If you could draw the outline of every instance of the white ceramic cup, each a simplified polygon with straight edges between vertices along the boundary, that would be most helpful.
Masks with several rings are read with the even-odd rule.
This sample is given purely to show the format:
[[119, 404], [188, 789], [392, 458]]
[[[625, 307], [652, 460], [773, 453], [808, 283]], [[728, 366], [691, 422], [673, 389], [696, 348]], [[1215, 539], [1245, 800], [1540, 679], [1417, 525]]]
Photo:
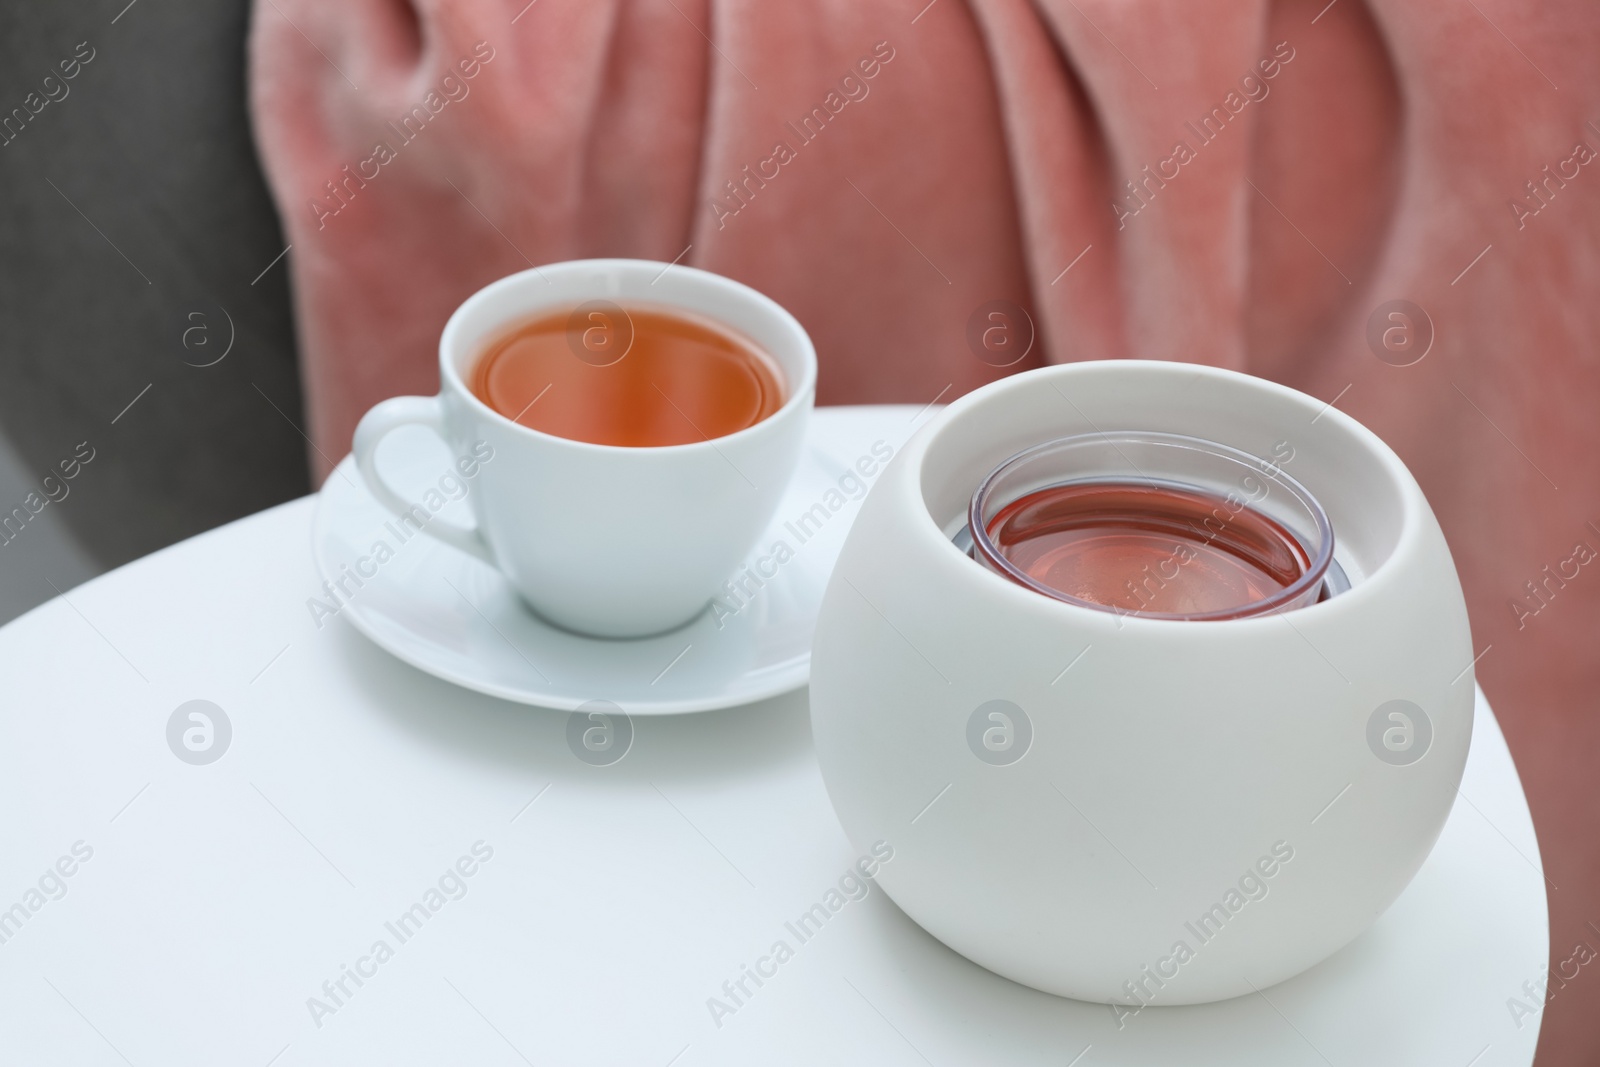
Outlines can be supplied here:
[[[456, 456], [479, 460], [467, 494], [477, 525], [466, 529], [435, 518], [421, 525], [427, 533], [498, 568], [533, 610], [556, 625], [600, 637], [637, 637], [672, 629], [696, 617], [742, 560], [770, 520], [797, 464], [815, 391], [816, 361], [811, 340], [796, 319], [772, 299], [738, 282], [701, 270], [642, 260], [602, 259], [551, 264], [502, 278], [469, 297], [448, 320], [440, 339], [440, 394], [432, 397], [396, 397], [376, 405], [361, 419], [352, 444], [358, 467], [375, 497], [401, 518], [416, 511], [382, 477], [375, 455], [382, 438], [398, 426], [421, 423], [440, 435]], [[775, 414], [739, 432], [694, 443], [656, 447], [622, 447], [571, 440], [527, 428], [496, 412], [473, 394], [464, 381], [486, 344], [521, 320], [594, 300], [688, 311], [717, 321], [752, 340], [777, 363], [786, 399]]]

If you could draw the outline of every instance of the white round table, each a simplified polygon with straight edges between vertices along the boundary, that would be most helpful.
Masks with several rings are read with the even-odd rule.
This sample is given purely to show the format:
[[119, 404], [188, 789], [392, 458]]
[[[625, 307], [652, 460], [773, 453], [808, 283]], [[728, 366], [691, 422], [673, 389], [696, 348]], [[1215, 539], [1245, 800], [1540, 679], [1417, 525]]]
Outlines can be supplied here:
[[[1052, 998], [996, 977], [941, 946], [874, 889], [844, 904], [803, 940], [790, 930], [857, 860], [834, 817], [811, 754], [804, 692], [725, 712], [635, 720], [632, 750], [610, 767], [581, 763], [566, 742], [567, 715], [481, 697], [401, 665], [337, 619], [317, 629], [305, 603], [320, 587], [307, 546], [314, 500], [293, 502], [172, 547], [73, 590], [0, 630], [5, 696], [0, 722], [0, 996], [0, 1059], [7, 1063], [111, 1065], [604, 1064], [667, 1065], [967, 1064], [1526, 1067], [1533, 1059], [1540, 1005], [1523, 987], [1545, 978], [1548, 936], [1545, 885], [1527, 805], [1497, 722], [1481, 698], [1463, 790], [1435, 851], [1409, 889], [1366, 935], [1309, 973], [1256, 995], [1198, 1008], [1149, 1008], [1119, 1027], [1111, 1008]], [[174, 710], [193, 699], [214, 702], [232, 725], [225, 753], [209, 765], [180, 761], [167, 739]]]

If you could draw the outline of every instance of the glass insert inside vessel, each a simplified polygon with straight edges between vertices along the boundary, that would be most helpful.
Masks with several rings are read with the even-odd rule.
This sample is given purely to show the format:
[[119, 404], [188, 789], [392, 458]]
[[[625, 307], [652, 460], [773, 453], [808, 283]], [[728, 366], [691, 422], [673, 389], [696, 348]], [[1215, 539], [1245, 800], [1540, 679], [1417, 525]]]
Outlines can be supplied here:
[[1069, 597], [1121, 611], [1161, 615], [1205, 615], [1242, 609], [1279, 594], [1307, 574], [1312, 562], [1300, 540], [1279, 522], [1241, 501], [1170, 483], [1093, 479], [1051, 486], [1028, 493], [999, 510], [985, 526], [991, 543], [1006, 561], [1034, 582]]

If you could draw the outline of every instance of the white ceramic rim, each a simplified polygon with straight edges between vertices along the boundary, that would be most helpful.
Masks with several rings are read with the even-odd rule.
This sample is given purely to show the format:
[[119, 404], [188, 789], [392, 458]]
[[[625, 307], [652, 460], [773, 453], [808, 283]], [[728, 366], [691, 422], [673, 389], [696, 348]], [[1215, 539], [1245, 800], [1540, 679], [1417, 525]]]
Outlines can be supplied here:
[[[769, 424], [788, 415], [796, 406], [810, 406], [817, 378], [816, 352], [807, 332], [787, 309], [756, 289], [722, 275], [692, 267], [649, 260], [612, 258], [564, 261], [521, 271], [501, 278], [476, 291], [451, 314], [441, 334], [439, 345], [441, 389], [450, 388], [481, 414], [526, 437], [588, 451], [617, 454], [630, 453], [672, 454], [696, 450], [710, 450], [764, 431]], [[784, 384], [788, 390], [783, 406], [763, 419], [734, 433], [695, 442], [658, 446], [626, 446], [584, 442], [539, 431], [509, 419], [480, 400], [462, 380], [454, 356], [467, 320], [487, 303], [532, 283], [550, 284], [553, 276], [610, 270], [659, 277], [669, 270], [688, 275], [694, 284], [722, 292], [726, 297], [752, 305], [771, 318], [779, 330], [791, 334], [801, 361], [800, 381]], [[531, 300], [516, 316], [506, 317], [501, 327], [510, 328], [520, 318], [572, 302], [571, 297], [548, 301]], [[723, 322], [715, 313], [684, 307], [682, 311], [711, 320], [741, 337], [745, 333]], [[670, 299], [657, 298], [642, 302], [669, 309], [679, 306]], [[762, 349], [767, 357], [784, 370], [778, 357]], [[749, 338], [760, 347], [759, 338]]]
[[[1352, 610], [1370, 597], [1379, 595], [1384, 584], [1393, 580], [1393, 573], [1418, 552], [1423, 521], [1430, 508], [1410, 471], [1392, 448], [1371, 430], [1348, 414], [1300, 391], [1269, 380], [1225, 368], [1163, 360], [1117, 359], [1055, 364], [1006, 377], [959, 397], [920, 429], [896, 458], [907, 465], [906, 488], [913, 496], [925, 537], [930, 535], [940, 551], [950, 551], [1007, 590], [1003, 595], [1039, 599], [1038, 594], [983, 566], [962, 551], [951, 541], [931, 511], [923, 483], [928, 452], [945, 428], [999, 391], [1027, 387], [1021, 383], [1032, 376], [1048, 376], [1058, 383], [1077, 374], [1120, 372], [1131, 375], [1185, 373], [1194, 378], [1205, 377], [1272, 394], [1313, 416], [1333, 422], [1376, 459], [1394, 487], [1401, 513], [1395, 541], [1379, 565], [1363, 571], [1362, 579], [1340, 595], [1295, 609], [1300, 613]], [[1075, 615], [1081, 613], [1119, 626], [1188, 627], [1189, 620], [1107, 612], [1050, 597], [1041, 601], [1052, 609]], [[1210, 621], [1209, 626], [1246, 628], [1273, 624], [1282, 613], [1270, 613]]]

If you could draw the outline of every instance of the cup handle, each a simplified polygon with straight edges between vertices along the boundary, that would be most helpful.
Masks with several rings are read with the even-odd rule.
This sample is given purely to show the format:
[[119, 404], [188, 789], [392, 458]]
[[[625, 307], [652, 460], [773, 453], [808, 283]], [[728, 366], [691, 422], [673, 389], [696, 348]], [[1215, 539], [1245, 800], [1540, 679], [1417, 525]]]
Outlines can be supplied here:
[[[374, 406], [362, 417], [354, 434], [353, 451], [358, 468], [367, 486], [378, 501], [399, 518], [406, 519], [418, 505], [407, 502], [385, 482], [376, 467], [375, 455], [378, 445], [389, 432], [403, 425], [416, 424], [426, 426], [447, 443], [440, 397], [401, 396], [385, 400]], [[497, 565], [477, 528], [463, 527], [436, 519], [420, 523], [421, 531], [492, 566]]]

